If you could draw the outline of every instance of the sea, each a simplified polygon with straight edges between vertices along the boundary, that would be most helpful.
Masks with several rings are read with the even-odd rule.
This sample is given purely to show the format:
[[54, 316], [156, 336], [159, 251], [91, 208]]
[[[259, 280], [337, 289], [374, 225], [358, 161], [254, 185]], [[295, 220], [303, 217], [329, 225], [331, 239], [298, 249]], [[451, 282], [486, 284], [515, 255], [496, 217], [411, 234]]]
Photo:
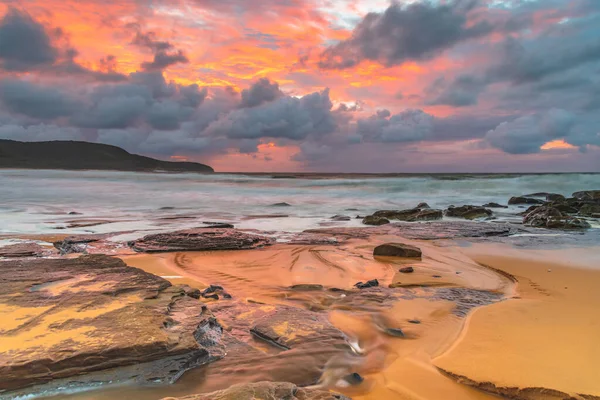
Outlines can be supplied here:
[[[105, 171], [21, 170], [0, 170], [0, 237], [37, 234], [80, 234], [121, 232], [132, 238], [146, 234], [200, 226], [205, 223], [226, 222], [242, 229], [252, 229], [273, 233], [295, 232], [326, 226], [361, 226], [361, 217], [383, 209], [405, 209], [414, 207], [422, 201], [434, 208], [444, 209], [451, 205], [482, 205], [491, 201], [505, 205], [510, 197], [538, 192], [559, 193], [569, 197], [575, 191], [600, 189], [600, 173], [565, 174], [394, 174], [376, 175], [354, 174], [264, 174], [224, 173], [206, 174], [184, 173], [149, 173]], [[524, 206], [512, 206], [507, 209], [494, 209], [497, 219], [514, 220]], [[350, 221], [333, 221], [335, 215], [350, 216]]]

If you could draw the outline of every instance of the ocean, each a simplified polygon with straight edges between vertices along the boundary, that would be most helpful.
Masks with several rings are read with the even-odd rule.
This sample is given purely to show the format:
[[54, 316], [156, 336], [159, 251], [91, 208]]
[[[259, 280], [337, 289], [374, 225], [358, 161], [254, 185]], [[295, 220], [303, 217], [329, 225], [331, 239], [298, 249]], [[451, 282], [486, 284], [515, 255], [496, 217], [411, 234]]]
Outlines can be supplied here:
[[[295, 232], [323, 226], [362, 226], [357, 218], [382, 209], [403, 209], [415, 207], [419, 202], [426, 202], [433, 208], [444, 209], [451, 205], [480, 205], [490, 202], [506, 204], [510, 197], [537, 192], [551, 192], [570, 196], [574, 191], [600, 189], [600, 174], [396, 174], [392, 175], [296, 174], [291, 175], [249, 174], [140, 173], [108, 171], [17, 170], [0, 170], [0, 235], [43, 234], [71, 234], [129, 232], [131, 236], [198, 226], [205, 222], [229, 222], [239, 228], [275, 232]], [[524, 206], [513, 206], [508, 209], [493, 209], [499, 219], [515, 220], [515, 214]], [[334, 222], [330, 219], [335, 215], [351, 216], [351, 221]], [[290, 206], [273, 206], [278, 203], [286, 203]]]

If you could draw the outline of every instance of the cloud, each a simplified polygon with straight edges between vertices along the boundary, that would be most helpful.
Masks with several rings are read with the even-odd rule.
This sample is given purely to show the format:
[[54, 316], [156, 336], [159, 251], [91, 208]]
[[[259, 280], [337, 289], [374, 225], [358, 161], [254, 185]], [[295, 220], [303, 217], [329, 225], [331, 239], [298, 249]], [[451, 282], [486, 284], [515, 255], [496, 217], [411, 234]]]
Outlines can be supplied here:
[[131, 43], [139, 47], [148, 49], [153, 52], [153, 60], [150, 62], [143, 62], [141, 66], [145, 71], [160, 71], [165, 69], [172, 65], [180, 63], [188, 63], [189, 59], [182, 50], [176, 49], [174, 45], [167, 41], [158, 40], [156, 33], [152, 31], [143, 32], [138, 24], [130, 24], [129, 26], [135, 30], [135, 35]]
[[17, 71], [27, 71], [42, 66], [54, 64], [58, 57], [58, 51], [53, 46], [50, 38], [46, 32], [45, 28], [25, 12], [10, 7], [0, 22], [0, 59], [3, 69]]
[[487, 132], [485, 139], [491, 146], [502, 150], [507, 153], [514, 154], [522, 154], [535, 153], [539, 152], [542, 145], [550, 141], [558, 139], [566, 139], [570, 135], [576, 120], [574, 115], [567, 111], [560, 109], [552, 109], [544, 113], [523, 116], [511, 121], [502, 123], [494, 129]]
[[435, 118], [421, 110], [417, 109], [408, 109], [392, 116], [388, 110], [380, 110], [374, 115], [366, 119], [359, 119], [357, 122], [357, 133], [361, 135], [366, 141], [385, 142], [416, 142], [429, 139], [433, 131]]
[[289, 96], [280, 97], [276, 100], [251, 108], [238, 109], [231, 112], [209, 125], [206, 131], [208, 135], [217, 136], [222, 135], [232, 139], [236, 138], [240, 139], [244, 138], [253, 139], [264, 137], [275, 138], [287, 138], [295, 140], [301, 140], [310, 136], [320, 136], [333, 132], [336, 128], [335, 120], [331, 111], [333, 105], [329, 97], [329, 90], [325, 89], [321, 92], [316, 92], [300, 98]]
[[266, 102], [272, 101], [284, 95], [280, 90], [278, 83], [272, 82], [266, 78], [261, 78], [247, 89], [244, 89], [241, 93], [241, 107], [245, 108], [258, 106]]
[[146, 62], [142, 63], [142, 68], [148, 71], [161, 70], [165, 69], [170, 66], [180, 63], [188, 63], [189, 60], [182, 50], [178, 50], [174, 52], [159, 51], [154, 54], [154, 58], [152, 62]]
[[79, 108], [76, 100], [66, 93], [54, 87], [48, 87], [21, 80], [14, 78], [6, 78], [0, 81], [0, 100], [5, 108], [12, 112], [34, 118], [44, 120], [48, 120], [71, 115]]
[[325, 69], [341, 69], [353, 67], [365, 60], [377, 61], [386, 66], [398, 65], [410, 60], [428, 60], [459, 43], [466, 40], [483, 36], [491, 32], [492, 26], [484, 21], [471, 25], [467, 24], [467, 14], [473, 7], [474, 2], [460, 1], [439, 4], [428, 1], [404, 5], [394, 3], [382, 13], [368, 13], [353, 31], [350, 38], [328, 48], [321, 55], [319, 66]]
[[429, 88], [429, 93], [430, 100], [426, 103], [429, 105], [447, 105], [455, 107], [462, 107], [471, 106], [477, 104], [479, 95], [485, 90], [487, 83], [479, 77], [472, 75], [460, 75], [448, 85], [444, 79], [438, 80]]

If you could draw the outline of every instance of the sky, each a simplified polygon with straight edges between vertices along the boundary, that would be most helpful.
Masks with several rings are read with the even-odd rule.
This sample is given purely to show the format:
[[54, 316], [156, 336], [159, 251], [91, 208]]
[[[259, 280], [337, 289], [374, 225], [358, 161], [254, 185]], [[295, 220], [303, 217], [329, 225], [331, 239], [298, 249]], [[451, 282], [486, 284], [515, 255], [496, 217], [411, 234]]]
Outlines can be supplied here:
[[262, 172], [549, 172], [600, 171], [600, 0], [421, 0], [415, 1], [343, 0], [2, 0], [0, 4], [0, 138], [27, 141], [56, 140], [81, 140], [116, 145], [131, 152], [168, 160], [186, 160], [207, 163], [219, 171]]

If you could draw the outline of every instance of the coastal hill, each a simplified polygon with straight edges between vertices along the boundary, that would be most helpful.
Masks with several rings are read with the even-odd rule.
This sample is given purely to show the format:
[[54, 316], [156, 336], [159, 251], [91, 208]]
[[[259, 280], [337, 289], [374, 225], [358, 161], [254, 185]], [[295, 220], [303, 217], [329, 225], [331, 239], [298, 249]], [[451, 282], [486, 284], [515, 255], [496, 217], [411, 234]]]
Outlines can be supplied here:
[[158, 160], [148, 157], [132, 154], [116, 146], [78, 141], [60, 141], [24, 142], [0, 139], [0, 168], [45, 169], [88, 170], [151, 171], [182, 172], [191, 172], [210, 173], [214, 171], [211, 167], [203, 164], [191, 162], [174, 162]]

